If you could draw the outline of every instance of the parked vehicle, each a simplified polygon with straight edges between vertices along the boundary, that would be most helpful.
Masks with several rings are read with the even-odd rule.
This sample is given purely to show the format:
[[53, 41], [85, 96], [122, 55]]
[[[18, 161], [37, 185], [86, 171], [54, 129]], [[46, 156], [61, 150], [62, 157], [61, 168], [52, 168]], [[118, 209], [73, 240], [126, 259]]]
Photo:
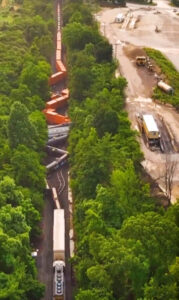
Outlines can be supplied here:
[[136, 64], [139, 66], [145, 66], [146, 62], [147, 62], [147, 58], [144, 56], [137, 56], [136, 59]]

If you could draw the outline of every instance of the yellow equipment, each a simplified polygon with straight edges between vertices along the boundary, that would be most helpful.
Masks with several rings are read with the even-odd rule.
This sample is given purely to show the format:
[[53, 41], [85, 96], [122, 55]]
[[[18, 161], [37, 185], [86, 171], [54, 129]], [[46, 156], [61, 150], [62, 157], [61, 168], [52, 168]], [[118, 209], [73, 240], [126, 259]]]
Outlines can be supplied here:
[[145, 66], [147, 60], [145, 56], [137, 56], [136, 59], [136, 64], [139, 66]]

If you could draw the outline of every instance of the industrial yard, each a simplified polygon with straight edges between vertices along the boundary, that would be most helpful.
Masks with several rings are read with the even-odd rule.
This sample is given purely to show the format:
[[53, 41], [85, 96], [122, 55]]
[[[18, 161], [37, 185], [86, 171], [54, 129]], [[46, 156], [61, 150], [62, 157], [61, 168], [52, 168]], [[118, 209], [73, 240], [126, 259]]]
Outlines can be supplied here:
[[[179, 153], [179, 116], [177, 111], [170, 105], [163, 105], [151, 98], [153, 89], [157, 84], [157, 65], [153, 72], [144, 67], [137, 67], [135, 60], [136, 56], [146, 55], [142, 47], [151, 47], [159, 50], [169, 58], [179, 71], [178, 59], [179, 51], [179, 18], [176, 10], [169, 6], [168, 1], [156, 1], [157, 6], [146, 6], [127, 3], [127, 8], [104, 8], [96, 15], [96, 19], [100, 22], [101, 30], [102, 34], [105, 35], [113, 46], [114, 55], [119, 61], [119, 68], [115, 76], [121, 74], [128, 80], [128, 85], [126, 91], [126, 109], [132, 124], [133, 129], [138, 131], [141, 136], [139, 139], [145, 159], [142, 163], [145, 169], [153, 179], [157, 181], [161, 189], [165, 192], [164, 176], [166, 168], [166, 157], [170, 156], [171, 161], [175, 162], [176, 168], [173, 179], [172, 202], [175, 202], [179, 194]], [[136, 117], [137, 114], [149, 114], [153, 115], [158, 124], [161, 134], [161, 139], [162, 149], [152, 151], [142, 137]], [[114, 21], [119, 12], [125, 16], [124, 22], [120, 23]], [[161, 32], [156, 32], [156, 26], [159, 31]]]

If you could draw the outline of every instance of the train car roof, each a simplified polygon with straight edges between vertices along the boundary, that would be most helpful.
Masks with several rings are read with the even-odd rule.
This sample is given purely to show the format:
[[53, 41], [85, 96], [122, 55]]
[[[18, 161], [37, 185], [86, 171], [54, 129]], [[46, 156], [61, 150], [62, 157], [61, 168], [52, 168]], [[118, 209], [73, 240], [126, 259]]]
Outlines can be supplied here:
[[64, 251], [65, 249], [65, 227], [64, 210], [62, 209], [54, 209], [54, 220], [53, 237], [53, 250], [56, 251]]
[[146, 115], [148, 114], [144, 115], [143, 114], [143, 118], [144, 120], [146, 125], [149, 132], [159, 132], [157, 125], [152, 115]]

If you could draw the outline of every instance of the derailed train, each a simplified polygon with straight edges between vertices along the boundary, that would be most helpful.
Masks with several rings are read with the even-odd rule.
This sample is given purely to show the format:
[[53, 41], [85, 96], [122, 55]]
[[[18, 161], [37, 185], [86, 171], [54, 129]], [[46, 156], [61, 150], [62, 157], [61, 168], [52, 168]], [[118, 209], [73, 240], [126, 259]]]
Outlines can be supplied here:
[[[65, 124], [70, 123], [70, 119], [66, 116], [61, 115], [56, 112], [56, 109], [63, 107], [66, 104], [69, 97], [69, 91], [68, 89], [64, 89], [61, 93], [61, 95], [57, 94], [52, 94], [51, 99], [46, 103], [46, 107], [43, 111], [44, 114], [49, 125], [50, 124]], [[57, 6], [57, 25], [56, 46], [56, 62], [55, 60], [56, 68], [57, 72], [51, 75], [49, 79], [49, 85], [53, 86], [54, 85], [65, 79], [67, 75], [67, 71], [62, 61], [62, 52], [61, 31], [61, 11], [60, 7], [61, 3], [62, 2], [58, 1]]]

